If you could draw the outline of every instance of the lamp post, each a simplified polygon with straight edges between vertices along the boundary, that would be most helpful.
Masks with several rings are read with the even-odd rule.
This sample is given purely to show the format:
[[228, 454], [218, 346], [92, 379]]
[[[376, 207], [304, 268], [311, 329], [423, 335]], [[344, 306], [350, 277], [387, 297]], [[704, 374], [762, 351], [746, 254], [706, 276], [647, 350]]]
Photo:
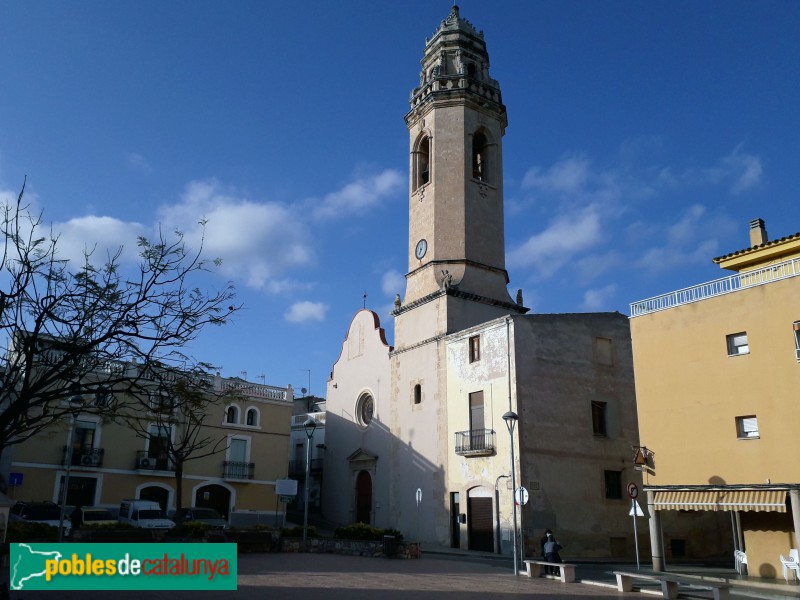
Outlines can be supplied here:
[[514, 493], [512, 493], [513, 509], [513, 546], [514, 576], [518, 575], [517, 546], [517, 518], [516, 499], [514, 495], [516, 491], [515, 464], [514, 443], [514, 429], [518, 419], [518, 415], [512, 411], [508, 411], [502, 417], [506, 424], [510, 435], [511, 461], [511, 469], [512, 489]]
[[[60, 507], [59, 530], [58, 542], [62, 542], [63, 538], [66, 504], [73, 454], [73, 446], [77, 417], [84, 402], [83, 398], [79, 393], [76, 393], [69, 398], [70, 411], [72, 415], [72, 420], [69, 431], [65, 455], [66, 461], [65, 475], [60, 496]], [[79, 390], [76, 384], [74, 388], [76, 392]]]
[[303, 427], [308, 439], [307, 448], [305, 480], [304, 501], [303, 539], [303, 550], [306, 550], [308, 522], [309, 495], [310, 479], [311, 443], [317, 424], [316, 420], [309, 416], [307, 420], [303, 423]]

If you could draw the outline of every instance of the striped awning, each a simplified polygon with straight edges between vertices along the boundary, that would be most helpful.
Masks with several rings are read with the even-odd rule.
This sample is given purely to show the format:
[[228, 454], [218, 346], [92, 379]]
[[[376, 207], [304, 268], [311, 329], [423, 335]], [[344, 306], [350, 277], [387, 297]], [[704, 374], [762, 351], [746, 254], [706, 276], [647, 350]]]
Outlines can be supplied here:
[[786, 490], [668, 490], [668, 491], [654, 491], [654, 510], [722, 511], [786, 512]]

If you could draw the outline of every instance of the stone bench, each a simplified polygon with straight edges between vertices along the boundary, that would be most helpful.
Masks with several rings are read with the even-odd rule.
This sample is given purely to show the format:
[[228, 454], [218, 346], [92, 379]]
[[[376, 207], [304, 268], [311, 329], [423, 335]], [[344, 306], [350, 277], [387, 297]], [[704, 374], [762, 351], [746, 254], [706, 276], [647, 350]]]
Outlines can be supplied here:
[[575, 574], [576, 564], [556, 563], [539, 560], [524, 560], [526, 567], [525, 575], [529, 577], [540, 577], [542, 573], [542, 567], [553, 567], [559, 569], [559, 575], [553, 575], [564, 583], [570, 583], [575, 582]]
[[618, 592], [629, 592], [633, 591], [633, 580], [641, 580], [654, 581], [660, 584], [662, 597], [671, 600], [678, 599], [678, 588], [679, 584], [688, 585], [695, 585], [699, 587], [711, 589], [713, 600], [728, 600], [730, 597], [730, 585], [725, 583], [720, 583], [705, 581], [699, 582], [685, 579], [665, 574], [660, 575], [615, 571]]

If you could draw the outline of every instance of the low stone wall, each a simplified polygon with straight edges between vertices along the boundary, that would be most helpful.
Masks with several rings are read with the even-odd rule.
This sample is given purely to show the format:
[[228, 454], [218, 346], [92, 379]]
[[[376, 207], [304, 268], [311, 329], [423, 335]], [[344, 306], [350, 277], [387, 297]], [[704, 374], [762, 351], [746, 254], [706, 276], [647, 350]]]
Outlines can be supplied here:
[[[352, 540], [347, 540], [323, 538], [308, 538], [306, 551], [312, 553], [331, 553], [335, 554], [384, 558], [415, 559], [420, 558], [420, 548], [418, 542], [395, 542]], [[280, 550], [284, 552], [302, 552], [302, 538], [289, 538], [283, 537], [281, 541]]]

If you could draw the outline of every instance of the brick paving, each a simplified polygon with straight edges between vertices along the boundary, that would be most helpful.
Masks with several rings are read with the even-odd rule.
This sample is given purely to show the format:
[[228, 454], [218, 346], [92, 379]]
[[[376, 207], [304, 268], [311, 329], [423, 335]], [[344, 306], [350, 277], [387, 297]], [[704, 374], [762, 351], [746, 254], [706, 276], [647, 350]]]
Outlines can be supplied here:
[[78, 600], [143, 598], [157, 600], [187, 600], [197, 598], [216, 598], [296, 600], [406, 600], [411, 598], [422, 600], [461, 600], [527, 598], [546, 600], [553, 598], [624, 598], [628, 600], [638, 600], [647, 597], [637, 593], [621, 594], [613, 589], [577, 583], [563, 584], [557, 581], [514, 576], [508, 563], [489, 564], [452, 558], [427, 557], [417, 560], [400, 560], [319, 554], [268, 553], [239, 555], [238, 592], [11, 592], [11, 600], [45, 599]]

